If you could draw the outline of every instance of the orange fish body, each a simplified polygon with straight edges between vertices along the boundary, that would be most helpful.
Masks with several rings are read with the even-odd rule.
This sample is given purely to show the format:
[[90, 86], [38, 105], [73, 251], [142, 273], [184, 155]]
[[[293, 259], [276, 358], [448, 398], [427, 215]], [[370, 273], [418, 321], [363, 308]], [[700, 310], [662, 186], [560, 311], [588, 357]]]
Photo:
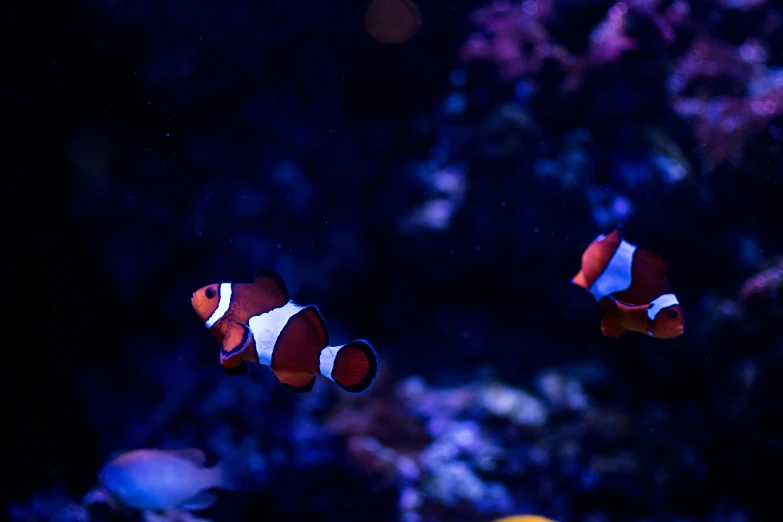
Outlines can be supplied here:
[[295, 393], [307, 393], [313, 389], [316, 374], [320, 374], [351, 393], [361, 393], [370, 386], [377, 372], [377, 357], [371, 344], [365, 340], [356, 340], [344, 345], [329, 346], [329, 336], [325, 321], [314, 305], [300, 306], [291, 301], [283, 277], [271, 270], [260, 270], [252, 283], [244, 284], [225, 283], [208, 285], [193, 293], [191, 303], [196, 313], [221, 344], [220, 361], [225, 373], [232, 376], [243, 375], [247, 369], [246, 361], [268, 365], [285, 389]]
[[666, 262], [656, 254], [640, 248], [622, 239], [619, 230], [615, 229], [611, 234], [598, 236], [583, 253], [581, 271], [570, 281], [593, 295], [605, 312], [600, 323], [604, 336], [615, 337], [627, 330], [663, 339], [676, 338], [684, 332], [682, 310], [666, 276], [667, 270]]

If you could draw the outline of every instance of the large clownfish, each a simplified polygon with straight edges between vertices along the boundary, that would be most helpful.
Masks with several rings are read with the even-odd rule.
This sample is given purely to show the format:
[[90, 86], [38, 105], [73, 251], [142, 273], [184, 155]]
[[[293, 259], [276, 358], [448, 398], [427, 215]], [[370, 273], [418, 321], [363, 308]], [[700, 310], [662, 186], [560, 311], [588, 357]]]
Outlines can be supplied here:
[[600, 326], [604, 336], [616, 337], [626, 330], [642, 333], [656, 338], [669, 339], [677, 337], [683, 333], [684, 325], [681, 307], [668, 282], [666, 262], [656, 254], [640, 248], [622, 239], [619, 230], [615, 229], [611, 234], [598, 236], [587, 248], [582, 257], [581, 271], [570, 281], [583, 288], [593, 295], [604, 311]]
[[243, 375], [247, 370], [247, 361], [269, 366], [284, 388], [295, 393], [307, 393], [313, 389], [316, 374], [320, 374], [351, 393], [361, 393], [370, 386], [377, 373], [377, 357], [371, 344], [365, 340], [356, 340], [341, 346], [328, 346], [329, 336], [325, 321], [315, 305], [300, 306], [291, 301], [283, 277], [271, 270], [260, 270], [252, 283], [244, 284], [225, 283], [208, 285], [193, 293], [191, 303], [198, 316], [221, 344], [220, 361], [227, 376]]

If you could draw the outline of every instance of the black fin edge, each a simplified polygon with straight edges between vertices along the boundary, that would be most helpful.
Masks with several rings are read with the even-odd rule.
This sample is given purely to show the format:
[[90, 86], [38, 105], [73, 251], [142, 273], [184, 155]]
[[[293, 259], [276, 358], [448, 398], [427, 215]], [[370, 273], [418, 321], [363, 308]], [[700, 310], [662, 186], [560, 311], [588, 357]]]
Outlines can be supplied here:
[[329, 331], [324, 318], [320, 311], [316, 305], [307, 305], [300, 311], [297, 313], [301, 313], [306, 310], [310, 310], [314, 311], [317, 318], [324, 332], [325, 338], [324, 344], [328, 346], [330, 340], [330, 336]]
[[343, 348], [350, 346], [358, 349], [364, 353], [368, 358], [369, 368], [367, 373], [363, 379], [355, 385], [347, 386], [337, 383], [344, 390], [354, 394], [360, 394], [368, 390], [376, 377], [378, 372], [378, 359], [374, 348], [369, 341], [363, 339], [359, 339], [346, 344]]
[[249, 326], [235, 321], [233, 322], [243, 328], [243, 336], [240, 342], [235, 346], [229, 349], [225, 349], [223, 344], [221, 344], [221, 354], [225, 356], [225, 357], [229, 357], [241, 351], [246, 348], [248, 343], [251, 332]]

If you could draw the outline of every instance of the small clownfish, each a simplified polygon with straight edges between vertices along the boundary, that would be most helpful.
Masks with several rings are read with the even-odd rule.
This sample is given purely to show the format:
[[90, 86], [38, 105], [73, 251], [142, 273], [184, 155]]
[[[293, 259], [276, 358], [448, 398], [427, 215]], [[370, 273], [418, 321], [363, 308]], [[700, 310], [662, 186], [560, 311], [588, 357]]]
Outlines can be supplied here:
[[213, 488], [235, 490], [239, 489], [239, 483], [233, 478], [225, 461], [212, 467], [205, 467], [206, 459], [205, 454], [198, 448], [178, 450], [143, 449], [114, 454], [98, 472], [99, 481], [112, 497], [123, 504], [143, 511], [162, 510], [177, 508], [196, 511], [209, 508], [216, 500], [216, 496], [205, 490]]
[[571, 282], [592, 294], [604, 310], [600, 326], [604, 336], [617, 337], [626, 330], [637, 332], [661, 339], [671, 339], [680, 336], [684, 330], [682, 310], [666, 276], [667, 264], [661, 257], [627, 242], [621, 238], [620, 231], [616, 229], [608, 235], [600, 235], [588, 246], [583, 255], [581, 269]]
[[316, 374], [320, 374], [350, 393], [360, 393], [369, 388], [377, 373], [377, 357], [371, 343], [362, 339], [338, 346], [328, 346], [329, 336], [325, 321], [315, 305], [300, 306], [291, 301], [283, 277], [271, 270], [260, 270], [252, 283], [244, 284], [225, 283], [208, 285], [193, 293], [191, 303], [196, 313], [221, 344], [220, 361], [225, 374], [232, 376], [243, 375], [247, 370], [247, 361], [269, 366], [283, 387], [294, 393], [309, 393], [313, 388]]

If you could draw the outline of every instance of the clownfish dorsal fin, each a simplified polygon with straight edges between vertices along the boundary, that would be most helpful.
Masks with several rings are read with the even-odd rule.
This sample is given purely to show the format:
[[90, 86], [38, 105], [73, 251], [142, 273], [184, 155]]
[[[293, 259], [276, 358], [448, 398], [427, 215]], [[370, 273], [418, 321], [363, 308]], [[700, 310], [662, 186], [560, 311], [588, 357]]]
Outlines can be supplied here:
[[256, 274], [254, 280], [254, 284], [270, 292], [276, 296], [283, 297], [287, 302], [290, 298], [286, 284], [282, 276], [276, 272], [270, 269], [261, 269]]
[[173, 450], [169, 450], [171, 453], [187, 460], [198, 466], [204, 466], [206, 462], [206, 456], [203, 451], [197, 448], [186, 448], [188, 449]]

